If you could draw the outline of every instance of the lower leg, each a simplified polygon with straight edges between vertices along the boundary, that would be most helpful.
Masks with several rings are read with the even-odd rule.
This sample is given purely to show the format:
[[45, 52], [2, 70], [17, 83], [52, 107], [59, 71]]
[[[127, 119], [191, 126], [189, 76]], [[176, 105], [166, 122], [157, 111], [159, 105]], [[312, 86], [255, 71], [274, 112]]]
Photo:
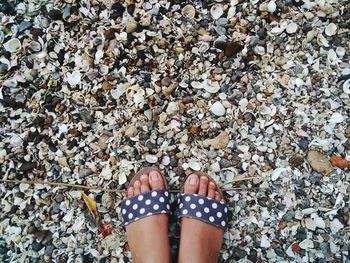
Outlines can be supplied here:
[[[170, 263], [170, 248], [168, 234], [168, 215], [163, 214], [159, 214], [143, 218], [126, 226], [127, 239], [129, 244], [132, 256], [132, 261], [136, 263]], [[153, 171], [148, 174], [145, 174], [140, 177], [140, 180], [136, 180], [133, 185], [128, 188], [128, 197], [130, 197], [153, 190], [162, 189], [166, 188], [162, 177], [157, 171]]]
[[[221, 229], [207, 223], [195, 219], [183, 217], [181, 220], [181, 235], [179, 251], [179, 263], [214, 263], [218, 262], [218, 257], [222, 243], [224, 231]], [[196, 174], [192, 175], [185, 181], [184, 192], [187, 193], [197, 194], [209, 197], [218, 201], [223, 200], [218, 192], [214, 183], [210, 182], [207, 177], [203, 176], [199, 178]]]

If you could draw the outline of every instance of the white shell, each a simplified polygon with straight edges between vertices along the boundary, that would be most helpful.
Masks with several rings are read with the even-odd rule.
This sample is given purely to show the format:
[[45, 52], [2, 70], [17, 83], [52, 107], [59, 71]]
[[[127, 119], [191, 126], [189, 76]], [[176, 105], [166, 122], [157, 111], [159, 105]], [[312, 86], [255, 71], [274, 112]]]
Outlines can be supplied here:
[[329, 43], [325, 37], [320, 33], [321, 34], [318, 34], [317, 38], [317, 42], [318, 44], [323, 46], [325, 47], [329, 47]]
[[190, 161], [188, 164], [191, 169], [195, 171], [200, 171], [201, 169], [201, 164], [198, 162]]
[[29, 45], [32, 51], [37, 52], [41, 50], [42, 48], [42, 47], [40, 43], [35, 41], [31, 41]]
[[212, 6], [210, 11], [211, 15], [213, 18], [215, 20], [221, 17], [223, 14], [224, 13], [223, 8], [221, 4], [216, 4]]
[[282, 33], [284, 30], [284, 29], [279, 27], [275, 27], [271, 29], [270, 33], [274, 35], [278, 35]]
[[262, 46], [255, 46], [254, 49], [254, 53], [258, 55], [264, 55], [265, 53], [265, 48]]
[[183, 7], [181, 14], [184, 16], [189, 17], [187, 18], [193, 19], [195, 16], [196, 11], [194, 7], [191, 5], [185, 5], [187, 6]]
[[67, 73], [67, 80], [70, 85], [74, 86], [80, 84], [81, 80], [81, 75], [79, 71], [74, 71], [71, 73]]
[[276, 10], [277, 6], [275, 2], [276, 1], [270, 1], [267, 6], [267, 11], [271, 13], [274, 13]]
[[192, 81], [191, 84], [192, 87], [196, 89], [203, 89], [204, 86], [203, 83], [196, 81]]
[[22, 45], [19, 39], [17, 38], [13, 38], [11, 39], [5, 43], [3, 45], [5, 49], [6, 50], [11, 53], [14, 53], [20, 50], [22, 46]]
[[147, 158], [145, 158], [148, 163], [157, 163], [158, 161], [158, 157], [155, 155], [150, 155], [150, 154], [145, 157]]
[[5, 80], [2, 84], [4, 87], [13, 88], [15, 88], [17, 85], [17, 80], [13, 78], [14, 79], [9, 79]]
[[350, 79], [346, 80], [343, 84], [343, 89], [344, 93], [349, 94], [350, 94]]
[[316, 214], [315, 213], [314, 219], [313, 217], [315, 223], [318, 228], [324, 229], [326, 226], [324, 220]]
[[309, 239], [305, 239], [299, 244], [300, 248], [304, 249], [313, 248], [314, 246], [314, 242], [311, 240]]
[[170, 157], [168, 156], [163, 156], [162, 161], [161, 163], [165, 166], [169, 165], [170, 161]]
[[286, 32], [289, 34], [293, 34], [294, 33], [298, 30], [298, 25], [296, 23], [292, 22], [288, 24], [286, 28]]
[[327, 36], [331, 36], [335, 35], [336, 31], [337, 31], [337, 27], [336, 24], [332, 23], [330, 23], [325, 29], [325, 33]]
[[337, 112], [336, 112], [334, 113], [333, 113], [329, 121], [331, 122], [329, 123], [335, 123], [335, 124], [343, 122], [345, 120], [343, 116], [341, 116], [343, 115]]
[[100, 65], [99, 69], [99, 73], [103, 76], [108, 74], [109, 70], [108, 66], [106, 65]]
[[341, 58], [345, 55], [346, 51], [345, 48], [341, 47], [337, 47], [336, 50], [336, 54]]
[[214, 115], [219, 116], [224, 116], [226, 111], [223, 105], [219, 102], [215, 102], [210, 108], [210, 110]]
[[216, 81], [214, 81], [206, 80], [203, 84], [204, 89], [208, 92], [211, 93], [215, 93], [219, 91], [220, 90], [220, 86], [218, 82]]

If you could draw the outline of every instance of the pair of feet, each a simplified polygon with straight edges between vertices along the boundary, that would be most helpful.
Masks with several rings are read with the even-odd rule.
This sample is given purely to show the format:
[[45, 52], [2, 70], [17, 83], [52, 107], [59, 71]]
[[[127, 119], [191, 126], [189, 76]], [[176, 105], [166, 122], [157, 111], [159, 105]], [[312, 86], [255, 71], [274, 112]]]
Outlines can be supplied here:
[[[168, 214], [158, 214], [147, 217], [145, 217], [126, 226], [127, 239], [132, 253], [133, 262], [138, 263], [171, 262], [170, 248], [168, 234]], [[217, 262], [218, 256], [221, 246], [224, 234], [224, 230], [196, 219], [184, 217], [181, 220], [181, 235], [179, 249], [179, 262], [189, 262], [194, 263], [198, 262], [205, 263]], [[224, 201], [214, 183], [209, 181], [207, 176], [192, 174], [186, 179], [183, 192], [187, 194], [196, 194], [214, 199], [217, 201]], [[139, 180], [135, 180], [131, 186], [127, 189], [127, 198], [155, 190], [165, 189], [165, 183], [161, 174], [154, 170], [147, 173], [142, 174]]]

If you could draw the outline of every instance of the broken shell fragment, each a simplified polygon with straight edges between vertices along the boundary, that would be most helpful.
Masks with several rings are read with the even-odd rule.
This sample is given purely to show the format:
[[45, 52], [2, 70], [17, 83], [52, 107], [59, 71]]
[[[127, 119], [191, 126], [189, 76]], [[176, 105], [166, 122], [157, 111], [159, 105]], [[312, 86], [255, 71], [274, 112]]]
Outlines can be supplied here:
[[335, 35], [337, 30], [337, 26], [333, 23], [330, 23], [330, 25], [329, 23], [325, 29], [325, 33], [327, 36], [331, 36]]
[[5, 50], [11, 53], [14, 53], [20, 50], [22, 46], [20, 40], [17, 38], [13, 38], [11, 39], [5, 43], [4, 42], [4, 46]]
[[214, 20], [216, 20], [222, 16], [224, 12], [223, 9], [222, 5], [220, 4], [216, 4], [212, 6], [210, 10], [211, 15]]
[[191, 19], [193, 19], [195, 16], [196, 11], [194, 7], [191, 5], [185, 5], [187, 6], [183, 7], [182, 12], [181, 12], [183, 16], [185, 16]]
[[215, 102], [210, 108], [210, 110], [214, 115], [219, 116], [224, 116], [226, 111], [223, 105], [219, 102]]

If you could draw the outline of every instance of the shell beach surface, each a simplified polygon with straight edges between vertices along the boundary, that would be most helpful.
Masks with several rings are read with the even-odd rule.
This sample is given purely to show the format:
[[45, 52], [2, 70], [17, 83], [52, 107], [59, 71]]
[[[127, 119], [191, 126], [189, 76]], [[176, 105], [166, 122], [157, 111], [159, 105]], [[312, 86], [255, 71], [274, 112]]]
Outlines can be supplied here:
[[[65, 0], [61, 1], [9, 0], [0, 2], [0, 262], [130, 262], [131, 256], [122, 224], [119, 204], [132, 175], [143, 166], [158, 166], [163, 171], [171, 189], [180, 189], [186, 175], [195, 171], [205, 171], [223, 188], [231, 214], [220, 257], [220, 262], [350, 262], [350, 174], [349, 170], [350, 152], [350, 3], [346, 0], [261, 0], [171, 1]], [[113, 189], [109, 191], [74, 188], [42, 183], [28, 184], [23, 181], [50, 182]], [[175, 252], [178, 241], [178, 223], [170, 225], [170, 236]]]

